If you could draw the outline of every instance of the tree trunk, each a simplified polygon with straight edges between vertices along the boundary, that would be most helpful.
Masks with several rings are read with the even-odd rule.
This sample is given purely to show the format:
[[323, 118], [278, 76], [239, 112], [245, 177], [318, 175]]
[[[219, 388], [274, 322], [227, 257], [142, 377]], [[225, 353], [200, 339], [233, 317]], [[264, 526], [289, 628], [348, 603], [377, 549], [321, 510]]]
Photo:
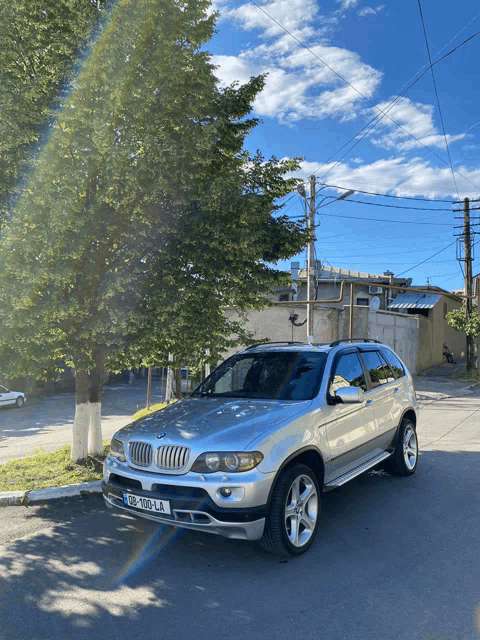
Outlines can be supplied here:
[[72, 431], [72, 443], [71, 460], [76, 461], [87, 459], [88, 437], [90, 416], [89, 403], [89, 375], [87, 370], [77, 370], [75, 384], [76, 384], [75, 415]]
[[89, 404], [89, 419], [88, 442], [88, 453], [91, 455], [101, 455], [103, 451], [101, 420], [101, 403], [103, 387], [104, 372], [105, 352], [101, 347], [94, 352], [95, 366], [90, 375]]
[[182, 386], [181, 369], [175, 369], [175, 395], [177, 399], [181, 399], [182, 397]]

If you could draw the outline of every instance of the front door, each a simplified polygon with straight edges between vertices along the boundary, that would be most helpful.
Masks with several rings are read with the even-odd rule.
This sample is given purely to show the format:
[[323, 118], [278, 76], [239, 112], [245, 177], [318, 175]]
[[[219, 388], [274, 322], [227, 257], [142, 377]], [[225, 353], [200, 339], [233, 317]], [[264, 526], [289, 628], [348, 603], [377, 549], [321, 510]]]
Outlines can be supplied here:
[[[375, 437], [376, 421], [373, 403], [366, 396], [363, 403], [329, 405], [325, 406], [326, 422], [326, 431], [331, 457], [328, 476], [337, 475], [339, 471], [344, 469], [363, 456], [369, 454], [373, 448], [371, 442]], [[329, 388], [329, 396], [334, 396], [337, 389], [344, 387], [360, 387], [363, 391], [367, 390], [364, 372], [362, 365], [356, 352], [342, 354], [334, 367]]]

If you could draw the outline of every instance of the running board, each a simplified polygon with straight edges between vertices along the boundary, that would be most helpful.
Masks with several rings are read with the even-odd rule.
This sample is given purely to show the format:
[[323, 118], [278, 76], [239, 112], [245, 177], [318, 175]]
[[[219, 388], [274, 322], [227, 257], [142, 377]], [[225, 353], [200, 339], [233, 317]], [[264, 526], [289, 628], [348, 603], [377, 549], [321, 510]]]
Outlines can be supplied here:
[[357, 476], [374, 467], [384, 460], [390, 457], [392, 453], [384, 450], [383, 452], [370, 459], [352, 470], [330, 481], [323, 486], [328, 489], [338, 487], [348, 482]]

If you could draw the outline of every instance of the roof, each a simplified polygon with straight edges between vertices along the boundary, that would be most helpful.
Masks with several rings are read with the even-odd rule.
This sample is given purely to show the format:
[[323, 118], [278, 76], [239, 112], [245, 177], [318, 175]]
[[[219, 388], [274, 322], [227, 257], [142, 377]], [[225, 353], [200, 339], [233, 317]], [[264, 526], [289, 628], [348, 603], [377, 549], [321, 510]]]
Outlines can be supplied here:
[[410, 293], [406, 292], [400, 294], [394, 299], [392, 303], [388, 305], [388, 309], [430, 309], [434, 307], [441, 298], [441, 295], [433, 294]]

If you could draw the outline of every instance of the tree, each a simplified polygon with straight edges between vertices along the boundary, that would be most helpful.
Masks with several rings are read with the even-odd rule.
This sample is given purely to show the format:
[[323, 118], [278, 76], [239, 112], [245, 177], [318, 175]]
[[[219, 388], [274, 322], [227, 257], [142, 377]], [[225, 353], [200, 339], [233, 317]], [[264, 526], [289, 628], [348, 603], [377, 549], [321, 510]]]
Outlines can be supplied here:
[[[265, 79], [255, 77], [245, 85], [220, 91], [208, 53], [201, 49], [211, 36], [215, 17], [206, 15], [207, 1], [120, 0], [92, 47], [91, 53], [72, 83], [72, 91], [58, 117], [0, 242], [0, 270], [4, 274], [0, 286], [0, 361], [26, 374], [44, 370], [61, 355], [76, 367], [76, 411], [73, 429], [72, 459], [80, 459], [101, 449], [99, 409], [103, 363], [138, 356], [147, 359], [157, 348], [167, 354], [173, 339], [177, 358], [184, 357], [206, 334], [192, 328], [192, 311], [201, 311], [216, 341], [215, 354], [234, 331], [244, 340], [245, 330], [224, 318], [223, 305], [262, 305], [264, 291], [284, 277], [266, 263], [297, 252], [306, 242], [305, 231], [282, 216], [273, 217], [275, 199], [293, 188], [294, 180], [284, 180], [284, 174], [295, 167], [295, 162], [264, 162], [261, 157], [250, 158], [242, 151], [244, 138], [258, 122], [247, 117], [254, 99]], [[176, 332], [172, 322], [160, 324], [157, 317], [175, 319]], [[209, 307], [199, 305], [200, 295]]]
[[105, 0], [57, 0], [48, 4], [43, 0], [15, 0], [15, 2], [1, 2], [0, 7], [0, 91], [0, 111], [2, 115], [0, 122], [0, 229], [11, 208], [11, 203], [21, 192], [20, 183], [28, 168], [33, 166], [36, 147], [46, 135], [53, 117], [69, 87], [69, 79], [77, 58], [98, 22], [104, 15]]
[[460, 309], [457, 309], [447, 313], [446, 317], [448, 325], [456, 330], [464, 333], [474, 339], [480, 335], [480, 317], [478, 314], [477, 305], [473, 305], [473, 310], [471, 314], [467, 314], [466, 304], [464, 303]]

